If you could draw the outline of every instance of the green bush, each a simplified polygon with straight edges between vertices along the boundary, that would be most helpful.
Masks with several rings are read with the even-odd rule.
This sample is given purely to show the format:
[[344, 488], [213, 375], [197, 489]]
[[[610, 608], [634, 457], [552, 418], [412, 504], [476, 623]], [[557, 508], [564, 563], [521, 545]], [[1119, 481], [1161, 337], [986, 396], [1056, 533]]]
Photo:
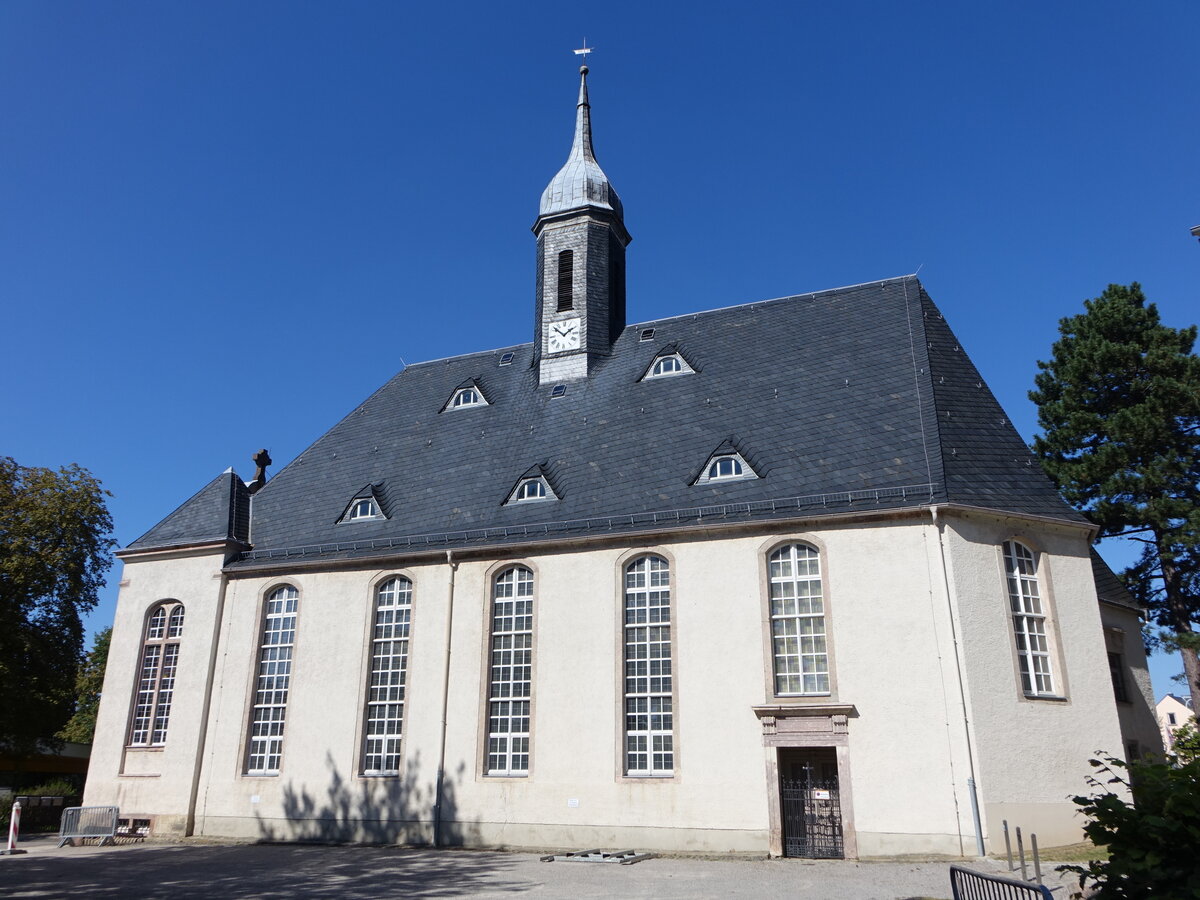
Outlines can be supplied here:
[[21, 796], [54, 796], [71, 797], [78, 796], [81, 792], [73, 782], [64, 778], [57, 778], [27, 789], [23, 788], [16, 793]]
[[[1072, 798], [1089, 819], [1083, 831], [1096, 846], [1108, 849], [1108, 859], [1092, 861], [1086, 866], [1061, 866], [1058, 870], [1078, 873], [1081, 886], [1091, 881], [1098, 890], [1094, 896], [1100, 900], [1181, 900], [1200, 897], [1200, 813], [1200, 759], [1176, 759], [1173, 764], [1144, 761], [1129, 765], [1118, 759], [1090, 760], [1097, 773], [1087, 781], [1099, 794]], [[1113, 787], [1132, 789], [1134, 803], [1127, 799], [1128, 793], [1114, 793]]]

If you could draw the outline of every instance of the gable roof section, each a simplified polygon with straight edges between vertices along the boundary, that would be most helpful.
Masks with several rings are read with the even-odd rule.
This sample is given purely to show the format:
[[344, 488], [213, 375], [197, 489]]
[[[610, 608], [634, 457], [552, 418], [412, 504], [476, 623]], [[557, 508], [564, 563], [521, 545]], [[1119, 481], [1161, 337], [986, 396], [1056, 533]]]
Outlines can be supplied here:
[[230, 468], [217, 477], [146, 533], [127, 546], [124, 551], [137, 551], [224, 541], [248, 543], [250, 512], [250, 494], [244, 483]]
[[[950, 502], [1084, 523], [1059, 497], [915, 277], [905, 277], [628, 326], [618, 338], [609, 357], [552, 404], [549, 385], [539, 387], [531, 344], [408, 366], [280, 472], [254, 498], [254, 548], [241, 565], [281, 556], [318, 559], [463, 545], [678, 525], [879, 509], [898, 509]], [[363, 542], [349, 542], [332, 528], [326, 509], [338, 507], [365, 482], [386, 482], [395, 498], [391, 520], [363, 525]], [[689, 485], [689, 474], [733, 433], [740, 448], [751, 448], [759, 478]], [[544, 460], [563, 498], [556, 504], [497, 504], [517, 472], [528, 470], [531, 460]], [[703, 371], [685, 378], [638, 380], [665, 345], [684, 346], [704, 360]], [[438, 415], [453, 388], [487, 368], [489, 404], [465, 416]], [[494, 367], [502, 352], [516, 353], [512, 366]], [[642, 329], [653, 326], [655, 341], [639, 341]]]

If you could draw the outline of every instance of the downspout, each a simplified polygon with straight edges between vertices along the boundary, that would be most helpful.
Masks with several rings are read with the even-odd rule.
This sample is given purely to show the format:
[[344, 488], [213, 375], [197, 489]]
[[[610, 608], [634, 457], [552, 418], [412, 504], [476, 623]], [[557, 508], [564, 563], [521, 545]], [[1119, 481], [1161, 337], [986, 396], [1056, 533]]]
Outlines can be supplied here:
[[452, 559], [452, 550], [446, 550], [446, 561], [449, 568], [449, 580], [447, 610], [446, 637], [444, 656], [443, 688], [440, 733], [439, 755], [435, 791], [434, 824], [434, 848], [442, 847], [442, 824], [448, 711], [451, 664], [451, 650], [455, 588], [455, 575], [458, 564]]
[[195, 827], [195, 817], [210, 715], [217, 659], [223, 620], [223, 613], [229, 580], [228, 575], [222, 571], [215, 613], [207, 670], [207, 674], [200, 718], [199, 729], [185, 824], [185, 836], [193, 836]]
[[944, 541], [944, 523], [939, 517], [939, 510], [937, 506], [931, 506], [932, 521], [937, 529], [940, 564], [944, 592], [946, 597], [962, 714], [962, 719], [968, 759], [969, 776], [967, 782], [975, 833], [977, 855], [982, 858], [986, 855], [983, 836], [976, 781], [973, 746], [960, 651], [950, 584], [948, 574]]

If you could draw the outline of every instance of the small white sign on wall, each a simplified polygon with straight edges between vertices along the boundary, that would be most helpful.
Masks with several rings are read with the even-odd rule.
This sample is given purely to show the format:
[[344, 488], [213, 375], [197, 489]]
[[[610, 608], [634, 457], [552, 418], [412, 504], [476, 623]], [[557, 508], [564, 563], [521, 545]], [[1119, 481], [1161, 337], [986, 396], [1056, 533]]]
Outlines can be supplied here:
[[831, 800], [831, 791], [824, 789], [813, 789], [812, 794], [812, 799], [819, 800]]
[[569, 798], [567, 801], [567, 806], [570, 808], [579, 808], [579, 800], [576, 798]]
[[250, 798], [250, 804], [258, 804], [260, 801], [260, 795], [252, 795]]

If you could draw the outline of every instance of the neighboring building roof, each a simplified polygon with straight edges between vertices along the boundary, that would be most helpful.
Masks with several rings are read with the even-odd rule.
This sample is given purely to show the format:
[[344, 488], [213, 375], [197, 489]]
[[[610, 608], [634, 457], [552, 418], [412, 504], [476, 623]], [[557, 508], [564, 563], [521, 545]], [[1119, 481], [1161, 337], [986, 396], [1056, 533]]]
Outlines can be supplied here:
[[1092, 570], [1095, 582], [1097, 595], [1100, 600], [1132, 609], [1140, 613], [1144, 610], [1096, 550], [1092, 548], [1091, 553]]
[[[254, 550], [234, 566], [275, 558], [319, 559], [522, 540], [869, 510], [894, 510], [948, 502], [1084, 523], [1057, 494], [915, 276], [905, 277], [633, 325], [626, 328], [595, 372], [551, 400], [552, 384], [539, 388], [532, 344], [408, 366], [275, 476], [254, 498]], [[762, 478], [690, 484], [696, 469], [732, 434]], [[333, 524], [364, 483], [387, 483], [390, 511], [388, 520]], [[552, 503], [503, 505], [517, 478], [539, 463], [552, 472], [560, 499]], [[687, 377], [639, 380], [650, 360], [667, 345], [685, 346], [703, 360], [703, 370]], [[456, 384], [486, 372], [490, 404], [446, 415], [439, 413]], [[196, 497], [146, 537], [156, 535], [196, 501]], [[512, 366], [497, 366], [504, 351], [516, 353]], [[655, 327], [655, 340], [638, 340], [647, 324]]]
[[212, 481], [149, 531], [128, 546], [126, 551], [143, 550], [224, 541], [247, 543], [249, 534], [250, 494], [246, 486], [231, 468]]

